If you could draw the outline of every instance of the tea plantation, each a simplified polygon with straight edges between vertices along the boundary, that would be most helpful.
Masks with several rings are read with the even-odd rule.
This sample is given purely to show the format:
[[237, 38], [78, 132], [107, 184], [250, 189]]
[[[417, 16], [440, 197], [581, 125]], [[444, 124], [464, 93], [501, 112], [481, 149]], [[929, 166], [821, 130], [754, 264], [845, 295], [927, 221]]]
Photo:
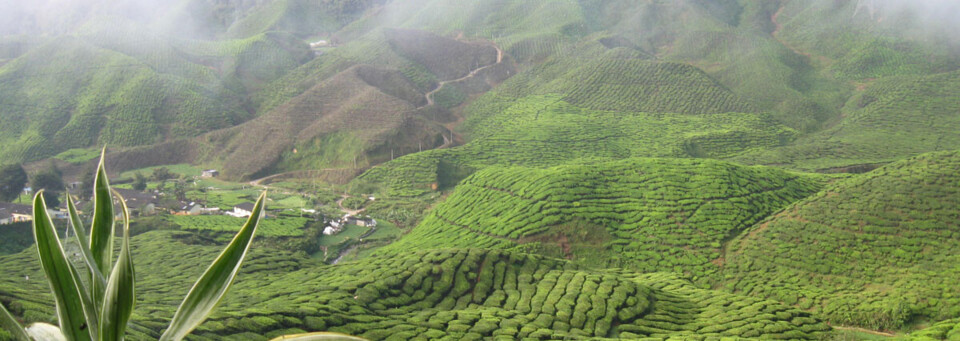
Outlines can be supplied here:
[[831, 322], [880, 329], [897, 329], [918, 318], [934, 320], [960, 317], [960, 269], [959, 265], [960, 231], [958, 209], [960, 202], [960, 151], [927, 154], [888, 165], [869, 173], [828, 185], [821, 192], [794, 205], [753, 227], [728, 245], [723, 271], [726, 288], [735, 292], [775, 299], [813, 311]]
[[363, 174], [356, 182], [377, 184], [385, 192], [395, 196], [415, 196], [429, 192], [432, 183], [443, 182], [455, 184], [471, 171], [493, 165], [516, 165], [540, 167], [555, 166], [570, 163], [584, 163], [632, 157], [723, 157], [736, 155], [755, 148], [778, 146], [794, 137], [797, 132], [779, 124], [767, 115], [743, 113], [721, 113], [698, 115], [635, 113], [590, 110], [571, 105], [558, 96], [532, 96], [517, 100], [508, 106], [475, 109], [497, 113], [483, 119], [473, 131], [474, 139], [464, 145], [449, 149], [428, 151], [405, 156], [376, 167]]
[[[254, 248], [237, 282], [216, 313], [193, 334], [194, 340], [262, 340], [284, 333], [324, 330], [344, 332], [374, 340], [465, 339], [659, 338], [704, 339], [722, 337], [816, 339], [825, 335], [831, 328], [808, 313], [774, 302], [698, 289], [671, 274], [640, 274], [616, 270], [591, 270], [566, 261], [516, 253], [470, 249], [410, 252], [388, 257], [375, 257], [335, 266], [322, 265], [284, 251]], [[128, 338], [137, 340], [156, 338], [191, 281], [215, 255], [219, 247], [183, 244], [177, 232], [157, 231], [133, 238], [133, 250], [138, 273], [138, 301]], [[1, 258], [0, 299], [28, 321], [50, 321], [54, 310], [33, 251], [29, 250]]]
[[600, 266], [630, 268], [645, 272], [668, 271], [684, 272], [702, 276], [714, 274], [725, 241], [772, 213], [817, 191], [821, 186], [821, 177], [790, 173], [766, 167], [746, 167], [718, 161], [686, 159], [628, 159], [540, 169], [515, 167], [490, 167], [479, 171], [462, 182], [448, 199], [439, 205], [407, 236], [385, 250], [397, 250], [452, 247], [475, 247], [516, 249], [562, 257]]

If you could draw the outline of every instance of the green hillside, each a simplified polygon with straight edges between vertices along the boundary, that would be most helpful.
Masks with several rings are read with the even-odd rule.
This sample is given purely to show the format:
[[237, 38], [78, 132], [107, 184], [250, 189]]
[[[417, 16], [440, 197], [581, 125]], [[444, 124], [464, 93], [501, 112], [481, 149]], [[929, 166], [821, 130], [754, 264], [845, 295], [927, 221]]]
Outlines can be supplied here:
[[[255, 247], [235, 285], [213, 317], [196, 330], [192, 338], [200, 340], [263, 340], [277, 334], [322, 330], [346, 332], [373, 340], [427, 338], [479, 339], [486, 337], [543, 339], [605, 337], [639, 338], [644, 337], [669, 338], [745, 337], [793, 339], [818, 339], [830, 328], [807, 313], [773, 302], [698, 289], [670, 274], [640, 274], [584, 268], [565, 261], [513, 253], [476, 250], [441, 250], [372, 258], [336, 266], [319, 265], [286, 252]], [[219, 247], [184, 244], [186, 234], [178, 232], [150, 232], [134, 238], [132, 246], [138, 273], [138, 305], [132, 319], [129, 340], [156, 338], [175, 308], [176, 300], [217, 251]], [[0, 280], [0, 298], [13, 299], [10, 308], [30, 321], [49, 321], [53, 312], [33, 249], [0, 258], [4, 276]]]
[[644, 272], [669, 271], [693, 274], [695, 279], [713, 274], [722, 262], [721, 252], [725, 241], [772, 213], [820, 189], [818, 177], [788, 173], [770, 168], [741, 166], [717, 161], [672, 159], [628, 159], [608, 162], [590, 162], [579, 165], [539, 169], [515, 167], [489, 167], [474, 174], [459, 184], [449, 198], [431, 211], [411, 233], [385, 249], [391, 251], [453, 247], [477, 247], [520, 250], [565, 258], [596, 266], [629, 268]]
[[950, 320], [942, 321], [922, 330], [910, 334], [908, 339], [915, 340], [926, 340], [930, 341], [935, 340], [954, 340], [960, 337], [960, 319], [954, 319]]
[[954, 128], [960, 125], [960, 102], [953, 100], [960, 95], [960, 71], [926, 76], [901, 76], [885, 78], [877, 81], [849, 100], [841, 110], [843, 118], [832, 127], [800, 138], [792, 145], [749, 154], [735, 159], [741, 162], [782, 165], [805, 170], [818, 170], [856, 165], [888, 162], [930, 151], [955, 149], [960, 143], [960, 138]]
[[960, 203], [960, 152], [938, 152], [896, 162], [869, 173], [828, 185], [819, 193], [754, 226], [741, 237], [728, 244], [723, 271], [727, 289], [746, 294], [777, 299], [812, 311], [832, 322], [884, 329], [902, 328], [919, 319], [956, 318], [960, 312], [960, 288], [954, 280], [960, 276], [957, 249], [960, 245], [957, 207]]
[[579, 164], [633, 157], [724, 157], [736, 155], [755, 148], [779, 146], [794, 138], [796, 131], [779, 124], [768, 115], [758, 114], [724, 113], [700, 115], [666, 114], [636, 112], [632, 113], [583, 109], [569, 104], [556, 96], [531, 96], [511, 102], [507, 107], [489, 106], [480, 98], [471, 108], [477, 112], [488, 111], [490, 116], [477, 121], [466, 121], [465, 127], [475, 127], [472, 140], [464, 145], [448, 149], [434, 150], [402, 157], [372, 169], [356, 180], [358, 184], [368, 183], [391, 195], [408, 196], [426, 194], [436, 183], [442, 187], [455, 184], [466, 175], [475, 170], [494, 165], [519, 165], [531, 167], [548, 167], [570, 163]]
[[9, 123], [0, 128], [0, 141], [7, 146], [0, 154], [5, 159], [26, 161], [52, 156], [70, 148], [108, 144], [115, 146], [148, 145], [179, 137], [195, 136], [204, 132], [233, 126], [250, 118], [251, 114], [245, 108], [244, 94], [277, 77], [309, 57], [306, 50], [282, 34], [261, 35], [244, 40], [215, 43], [176, 41], [143, 32], [122, 22], [108, 27], [88, 26], [83, 36], [57, 38], [12, 60], [0, 68], [0, 119]]

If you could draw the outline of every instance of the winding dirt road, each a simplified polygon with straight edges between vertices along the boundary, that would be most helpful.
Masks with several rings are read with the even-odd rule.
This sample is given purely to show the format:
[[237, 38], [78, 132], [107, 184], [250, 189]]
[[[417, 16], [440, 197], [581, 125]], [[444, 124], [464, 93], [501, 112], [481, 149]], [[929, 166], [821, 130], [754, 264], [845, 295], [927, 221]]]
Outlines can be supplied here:
[[493, 45], [497, 52], [497, 59], [495, 63], [491, 64], [475, 69], [465, 76], [457, 79], [439, 82], [438, 86], [433, 90], [425, 94], [428, 103], [420, 108], [428, 106], [435, 104], [434, 103], [433, 95], [442, 89], [446, 84], [458, 82], [462, 81], [469, 78], [473, 77], [480, 72], [488, 68], [498, 65], [502, 62], [503, 58], [503, 52], [497, 45]]

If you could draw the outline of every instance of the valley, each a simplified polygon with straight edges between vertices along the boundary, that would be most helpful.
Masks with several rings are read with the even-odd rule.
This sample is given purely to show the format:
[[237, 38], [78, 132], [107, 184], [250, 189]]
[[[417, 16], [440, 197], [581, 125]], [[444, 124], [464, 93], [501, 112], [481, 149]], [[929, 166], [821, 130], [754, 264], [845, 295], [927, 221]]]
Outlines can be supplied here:
[[[87, 223], [99, 212], [92, 194], [103, 151], [104, 174], [131, 211], [129, 249], [136, 271], [136, 299], [124, 336], [131, 341], [160, 339], [192, 282], [238, 234], [263, 192], [265, 212], [231, 289], [186, 340], [271, 340], [286, 335], [332, 331], [371, 340], [960, 340], [960, 100], [960, 6], [950, 1], [752, 0], [276, 0], [78, 1], [38, 0], [36, 5], [14, 4], [0, 18], [0, 303], [17, 325], [61, 322], [39, 254], [30, 202], [41, 189], [62, 238], [70, 221], [68, 199]], [[60, 239], [68, 263], [86, 270], [83, 248], [74, 236]], [[8, 320], [0, 320], [0, 340], [20, 340]], [[112, 233], [120, 241], [119, 220]]]

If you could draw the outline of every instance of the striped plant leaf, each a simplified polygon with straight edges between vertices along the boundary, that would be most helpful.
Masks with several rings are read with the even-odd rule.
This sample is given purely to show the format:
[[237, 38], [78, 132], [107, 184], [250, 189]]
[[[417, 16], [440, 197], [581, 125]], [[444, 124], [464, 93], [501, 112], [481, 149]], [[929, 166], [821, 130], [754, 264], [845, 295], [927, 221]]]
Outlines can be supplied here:
[[[94, 183], [94, 210], [92, 223], [90, 233], [90, 241], [89, 245], [92, 253], [92, 257], [102, 274], [109, 273], [111, 268], [114, 232], [114, 210], [109, 183], [105, 169], [105, 147], [102, 152]], [[101, 302], [102, 290], [96, 290], [95, 296], [96, 302]]]
[[135, 274], [129, 244], [129, 211], [123, 197], [118, 193], [114, 192], [120, 203], [124, 221], [123, 226], [123, 236], [119, 258], [112, 271], [107, 284], [100, 316], [99, 326], [101, 340], [122, 340], [129, 319], [135, 305]]
[[264, 192], [257, 201], [248, 220], [225, 249], [214, 261], [197, 281], [184, 299], [174, 316], [168, 328], [160, 337], [160, 341], [176, 341], [180, 340], [202, 323], [226, 293], [239, 270], [250, 246], [263, 213], [266, 192]]
[[[91, 276], [91, 288], [106, 288], [106, 283], [105, 278], [94, 260], [88, 244], [87, 243], [88, 239], [80, 217], [68, 191], [67, 194], [67, 205], [70, 218], [70, 226], [76, 238], [86, 265]], [[91, 290], [89, 290], [91, 297], [98, 296]]]
[[8, 332], [12, 335], [14, 341], [31, 341], [29, 337], [24, 329], [6, 308], [0, 303], [0, 329], [6, 330]]
[[42, 190], [37, 192], [33, 204], [33, 229], [41, 266], [45, 273], [55, 298], [57, 313], [61, 331], [68, 340], [97, 340], [96, 330], [97, 322], [97, 312], [90, 297], [84, 288], [78, 272], [67, 259], [52, 221], [46, 210], [46, 206]]

